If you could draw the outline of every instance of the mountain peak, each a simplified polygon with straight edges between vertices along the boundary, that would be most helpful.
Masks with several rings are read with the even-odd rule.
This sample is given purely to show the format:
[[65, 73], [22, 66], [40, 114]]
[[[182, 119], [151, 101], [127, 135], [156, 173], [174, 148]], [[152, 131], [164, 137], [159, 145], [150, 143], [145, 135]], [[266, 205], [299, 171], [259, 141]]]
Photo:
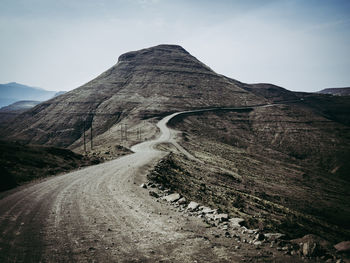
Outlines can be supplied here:
[[184, 48], [178, 45], [166, 44], [163, 44], [159, 45], [143, 49], [137, 51], [133, 51], [122, 54], [118, 59], [118, 62], [129, 61], [142, 57], [150, 57], [154, 55], [168, 54], [179, 55], [191, 55]]

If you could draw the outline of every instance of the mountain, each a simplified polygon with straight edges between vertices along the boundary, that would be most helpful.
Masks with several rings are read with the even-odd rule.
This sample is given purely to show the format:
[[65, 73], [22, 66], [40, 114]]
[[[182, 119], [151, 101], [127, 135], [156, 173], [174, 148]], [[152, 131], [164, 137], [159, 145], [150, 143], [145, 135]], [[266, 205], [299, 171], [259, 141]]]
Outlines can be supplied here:
[[[297, 238], [311, 232], [332, 241], [350, 240], [350, 180], [349, 176], [350, 140], [350, 97], [313, 93], [293, 92], [272, 84], [246, 84], [216, 73], [178, 45], [161, 45], [127, 53], [120, 56], [116, 65], [81, 87], [46, 101], [24, 112], [0, 128], [0, 136], [9, 140], [19, 140], [24, 142], [67, 147], [81, 153], [85, 129], [86, 140], [93, 136], [94, 154], [101, 152], [107, 153], [109, 148], [116, 147], [121, 144], [128, 147], [142, 140], [156, 136], [158, 131], [155, 125], [159, 118], [173, 112], [195, 109], [216, 108], [210, 111], [181, 115], [173, 119], [170, 124], [176, 129], [179, 143], [194, 159], [188, 158], [171, 145], [163, 145], [159, 147], [168, 147], [172, 154], [160, 162], [148, 177], [189, 199], [210, 207], [215, 207], [233, 217], [243, 217], [247, 227], [273, 232], [282, 232], [289, 238]], [[222, 107], [242, 107], [238, 109], [223, 110]]]
[[40, 101], [25, 100], [21, 101], [18, 101], [7, 106], [0, 108], [0, 112], [12, 112], [21, 113], [28, 109], [32, 108], [42, 102]]
[[20, 101], [16, 102], [4, 107], [0, 108], [0, 123], [2, 123], [6, 121], [8, 122], [20, 114], [31, 108], [32, 108], [42, 102], [38, 101], [31, 101], [23, 100], [25, 101]]
[[60, 91], [56, 93], [55, 93], [54, 97], [61, 95], [66, 93], [66, 91]]
[[[245, 90], [235, 83], [216, 73], [198, 60], [181, 47], [174, 45], [160, 45], [158, 46], [127, 53], [120, 56], [116, 65], [109, 69], [93, 80], [78, 88], [40, 104], [16, 118], [15, 123], [1, 133], [8, 138], [24, 140], [28, 142], [75, 148], [82, 144], [82, 132], [85, 122], [85, 127], [88, 131], [93, 123], [95, 136], [100, 134], [101, 142], [120, 140], [117, 133], [105, 133], [116, 124], [128, 121], [131, 128], [141, 123], [141, 119], [146, 119], [169, 112], [198, 108], [226, 106], [242, 106], [266, 103], [265, 99], [257, 96]], [[153, 134], [156, 130], [146, 123], [146, 129], [153, 129]]]
[[5, 84], [0, 84], [0, 107], [6, 106], [15, 102], [23, 100], [29, 100], [44, 101], [49, 99], [53, 97], [56, 93], [56, 91], [49, 91], [42, 89], [28, 86], [20, 84], [13, 82]]
[[325, 94], [329, 94], [339, 96], [350, 96], [350, 87], [344, 87], [342, 88], [327, 88], [317, 92], [318, 93]]

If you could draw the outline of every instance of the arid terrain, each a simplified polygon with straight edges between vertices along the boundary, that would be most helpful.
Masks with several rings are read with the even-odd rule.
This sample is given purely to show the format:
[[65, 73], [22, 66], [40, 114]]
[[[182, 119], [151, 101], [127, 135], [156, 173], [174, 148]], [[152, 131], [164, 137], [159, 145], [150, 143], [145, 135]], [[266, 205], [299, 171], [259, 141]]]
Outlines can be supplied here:
[[[116, 65], [85, 85], [40, 104], [16, 116], [11, 122], [0, 125], [0, 136], [11, 148], [13, 140], [25, 148], [35, 144], [66, 148], [85, 155], [88, 160], [99, 159], [107, 162], [23, 185], [0, 194], [0, 262], [270, 262], [338, 262], [349, 260], [349, 255], [334, 248], [337, 243], [350, 240], [350, 185], [349, 181], [350, 97], [324, 94], [293, 92], [271, 84], [246, 84], [216, 73], [192, 56], [180, 46], [161, 45], [155, 47], [127, 53], [120, 56]], [[60, 160], [58, 167], [67, 165], [66, 161]], [[15, 163], [6, 162], [15, 171]]]

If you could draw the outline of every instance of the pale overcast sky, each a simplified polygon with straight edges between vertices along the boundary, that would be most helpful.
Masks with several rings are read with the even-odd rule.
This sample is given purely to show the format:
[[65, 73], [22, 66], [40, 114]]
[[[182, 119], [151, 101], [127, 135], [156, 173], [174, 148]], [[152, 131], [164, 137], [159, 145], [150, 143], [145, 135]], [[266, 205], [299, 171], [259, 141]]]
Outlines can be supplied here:
[[116, 63], [120, 54], [160, 44], [179, 44], [218, 73], [248, 83], [269, 82], [291, 90], [304, 91], [315, 91], [330, 87], [350, 86], [350, 1], [346, 0], [217, 0], [86, 0], [0, 0], [0, 83], [17, 82], [50, 90], [71, 90], [89, 81]]

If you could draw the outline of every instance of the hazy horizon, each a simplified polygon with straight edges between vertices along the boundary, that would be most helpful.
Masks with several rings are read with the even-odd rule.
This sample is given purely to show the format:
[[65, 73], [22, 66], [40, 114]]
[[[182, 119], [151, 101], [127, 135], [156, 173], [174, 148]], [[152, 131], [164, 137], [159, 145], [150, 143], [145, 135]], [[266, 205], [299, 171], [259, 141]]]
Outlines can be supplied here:
[[0, 83], [14, 82], [55, 91], [74, 89], [86, 83], [114, 65], [121, 54], [127, 52], [161, 44], [175, 44], [180, 45], [216, 72], [246, 83], [271, 83], [294, 91], [317, 91], [325, 88], [346, 87], [350, 86], [350, 15], [350, 2], [342, 0], [331, 1], [319, 0], [304, 1], [300, 0], [236, 1], [178, 1], [174, 2], [167, 0], [120, 0], [86, 1], [4, 0], [0, 3], [0, 22], [2, 47], [0, 51]]

